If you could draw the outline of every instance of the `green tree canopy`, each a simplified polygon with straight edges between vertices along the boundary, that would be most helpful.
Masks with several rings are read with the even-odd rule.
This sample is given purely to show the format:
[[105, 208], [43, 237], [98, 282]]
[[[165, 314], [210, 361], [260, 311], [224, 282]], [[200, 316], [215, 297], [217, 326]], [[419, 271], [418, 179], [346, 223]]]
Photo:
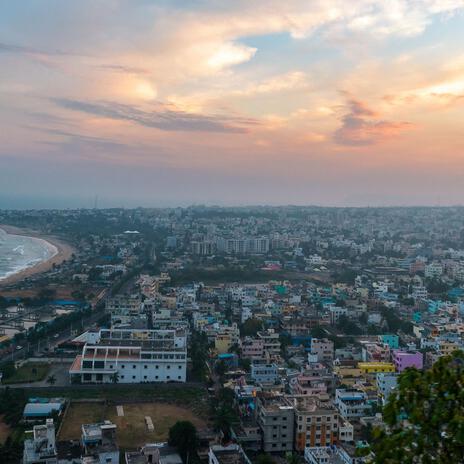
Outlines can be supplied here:
[[168, 438], [169, 445], [176, 447], [182, 458], [185, 462], [189, 454], [192, 455], [196, 453], [199, 442], [196, 428], [190, 421], [178, 421], [169, 429], [169, 440]]
[[396, 392], [392, 393], [384, 410], [384, 420], [387, 426], [385, 430], [374, 429], [373, 450], [376, 456], [374, 462], [385, 464], [441, 464], [464, 463], [464, 352], [457, 351], [450, 356], [440, 358], [429, 371], [421, 371], [412, 368], [405, 370], [400, 376]]

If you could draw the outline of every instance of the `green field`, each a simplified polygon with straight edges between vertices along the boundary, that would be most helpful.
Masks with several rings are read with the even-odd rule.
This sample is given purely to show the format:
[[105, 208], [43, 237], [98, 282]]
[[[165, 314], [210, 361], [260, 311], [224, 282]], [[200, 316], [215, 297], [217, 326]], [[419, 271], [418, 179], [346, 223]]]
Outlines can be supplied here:
[[15, 370], [14, 374], [2, 380], [2, 384], [28, 383], [40, 381], [45, 379], [50, 369], [50, 365], [42, 363], [26, 363], [19, 368]]

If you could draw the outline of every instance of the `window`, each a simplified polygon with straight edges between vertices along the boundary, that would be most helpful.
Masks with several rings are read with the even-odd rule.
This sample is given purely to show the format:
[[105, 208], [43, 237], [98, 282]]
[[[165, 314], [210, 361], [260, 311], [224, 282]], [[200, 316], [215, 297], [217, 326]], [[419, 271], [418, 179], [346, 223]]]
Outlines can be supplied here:
[[113, 365], [109, 365], [109, 368], [112, 369], [113, 369]]
[[168, 364], [167, 369], [170, 369], [170, 365], [169, 366]]
[[170, 379], [170, 376], [167, 376], [167, 379]]
[[132, 379], [135, 379], [136, 377], [137, 376], [132, 376]]
[[144, 365], [144, 369], [147, 369], [147, 365]]
[[131, 366], [134, 368], [132, 369], [136, 369], [136, 365]]
[[158, 379], [160, 377], [156, 376], [155, 375], [155, 379]]
[[144, 379], [147, 379], [147, 376], [145, 374]]
[[121, 375], [121, 379], [124, 379], [124, 375]]
[[95, 361], [94, 364], [94, 368], [99, 369], [105, 368], [104, 367], [104, 361]]
[[122, 366], [121, 364], [121, 368], [124, 369], [125, 367], [124, 363]]
[[158, 369], [159, 369], [159, 365], [156, 365], [155, 368]]
[[96, 374], [96, 381], [102, 381], [103, 379], [103, 374]]
[[82, 363], [82, 367], [85, 369], [92, 368], [92, 361], [83, 361]]
[[85, 374], [84, 373], [83, 378], [84, 381], [88, 381], [92, 380], [92, 375], [90, 374]]
[[179, 364], [178, 369], [182, 369], [182, 366], [180, 365]]
[[178, 376], [178, 379], [181, 380], [181, 376]]

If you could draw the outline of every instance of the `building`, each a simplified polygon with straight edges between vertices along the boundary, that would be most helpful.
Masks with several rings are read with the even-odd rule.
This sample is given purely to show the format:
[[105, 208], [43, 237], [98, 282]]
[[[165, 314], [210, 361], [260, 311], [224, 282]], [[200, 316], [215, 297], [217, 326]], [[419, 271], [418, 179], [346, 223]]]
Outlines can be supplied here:
[[230, 254], [265, 254], [269, 252], [270, 244], [269, 238], [263, 237], [258, 237], [256, 238], [238, 238], [240, 239], [230, 238], [227, 239], [223, 238], [218, 238], [216, 243], [218, 251]]
[[382, 404], [386, 404], [390, 395], [397, 387], [398, 375], [397, 373], [378, 373], [376, 377], [377, 388]]
[[35, 425], [32, 431], [26, 432], [26, 438], [24, 442], [23, 460], [23, 464], [58, 464], [55, 436], [55, 429], [53, 419], [47, 419], [45, 425]]
[[334, 358], [334, 346], [333, 341], [323, 338], [325, 339], [312, 338], [311, 343], [311, 354], [316, 356], [318, 362], [327, 363], [331, 363]]
[[328, 446], [324, 447], [310, 447], [305, 449], [304, 458], [306, 464], [362, 464], [368, 462], [368, 457], [357, 457], [355, 451], [349, 452], [341, 446]]
[[23, 417], [25, 421], [36, 421], [42, 419], [50, 418], [54, 413], [61, 414], [64, 408], [66, 401], [64, 398], [30, 398], [27, 404], [25, 405], [23, 413]]
[[208, 464], [251, 464], [251, 462], [239, 444], [231, 444], [226, 446], [216, 445], [211, 446], [208, 453]]
[[264, 394], [257, 397], [257, 420], [262, 432], [262, 447], [264, 452], [283, 452], [292, 451], [293, 447], [294, 433], [294, 408], [288, 405], [281, 396], [270, 396]]
[[299, 397], [290, 399], [288, 403], [293, 405], [295, 412], [295, 449], [298, 451], [304, 451], [305, 447], [323, 446], [335, 444], [338, 438], [338, 412], [326, 395], [323, 400], [315, 396], [311, 397]]
[[125, 452], [125, 464], [182, 464], [181, 456], [178, 454], [177, 449], [166, 445], [165, 443], [159, 443], [155, 444], [147, 444], [137, 451]]
[[250, 337], [246, 337], [241, 344], [241, 356], [243, 359], [260, 360], [264, 359], [264, 341], [261, 339], [255, 339]]
[[269, 364], [253, 363], [251, 366], [251, 379], [257, 383], [275, 383], [279, 378], [277, 365], [273, 363]]
[[162, 382], [172, 381], [179, 382], [186, 382], [187, 354], [187, 337], [184, 329], [168, 330], [102, 329], [96, 342], [85, 344], [82, 355], [77, 356], [70, 369], [71, 381], [76, 381], [84, 383], [108, 383], [117, 381], [121, 383]]
[[83, 424], [81, 428], [81, 441], [83, 449], [83, 461], [87, 464], [119, 464], [119, 449], [116, 440], [116, 432], [117, 426], [109, 421], [102, 422], [104, 423], [90, 424]]
[[376, 374], [382, 372], [395, 372], [395, 367], [392, 363], [380, 362], [359, 362], [358, 365], [358, 369], [360, 369], [361, 373], [368, 374]]
[[370, 414], [371, 410], [371, 406], [367, 402], [368, 397], [366, 393], [355, 389], [336, 389], [335, 394], [335, 404], [339, 411], [342, 417], [350, 421]]
[[430, 278], [436, 278], [440, 277], [443, 273], [443, 268], [441, 264], [437, 262], [433, 262], [431, 263], [426, 265], [425, 268], [425, 277]]
[[274, 357], [280, 356], [280, 349], [281, 345], [280, 343], [279, 334], [273, 329], [267, 329], [269, 330], [261, 331], [257, 332], [257, 338], [263, 342], [264, 347], [264, 351], [268, 353], [271, 358]]
[[397, 372], [401, 372], [407, 368], [412, 367], [419, 369], [423, 369], [423, 354], [420, 352], [412, 352], [397, 350], [393, 351], [393, 362], [397, 371]]

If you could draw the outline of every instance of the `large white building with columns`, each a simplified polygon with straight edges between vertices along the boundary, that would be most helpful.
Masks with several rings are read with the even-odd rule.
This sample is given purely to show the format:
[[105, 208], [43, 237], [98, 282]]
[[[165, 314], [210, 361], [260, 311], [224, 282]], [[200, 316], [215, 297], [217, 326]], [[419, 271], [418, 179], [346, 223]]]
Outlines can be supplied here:
[[124, 383], [165, 382], [185, 382], [187, 365], [187, 335], [185, 329], [164, 330], [128, 329], [101, 329], [94, 342], [85, 344], [82, 354], [76, 357], [69, 371], [72, 381], [79, 381], [83, 383], [109, 383], [113, 382]]

